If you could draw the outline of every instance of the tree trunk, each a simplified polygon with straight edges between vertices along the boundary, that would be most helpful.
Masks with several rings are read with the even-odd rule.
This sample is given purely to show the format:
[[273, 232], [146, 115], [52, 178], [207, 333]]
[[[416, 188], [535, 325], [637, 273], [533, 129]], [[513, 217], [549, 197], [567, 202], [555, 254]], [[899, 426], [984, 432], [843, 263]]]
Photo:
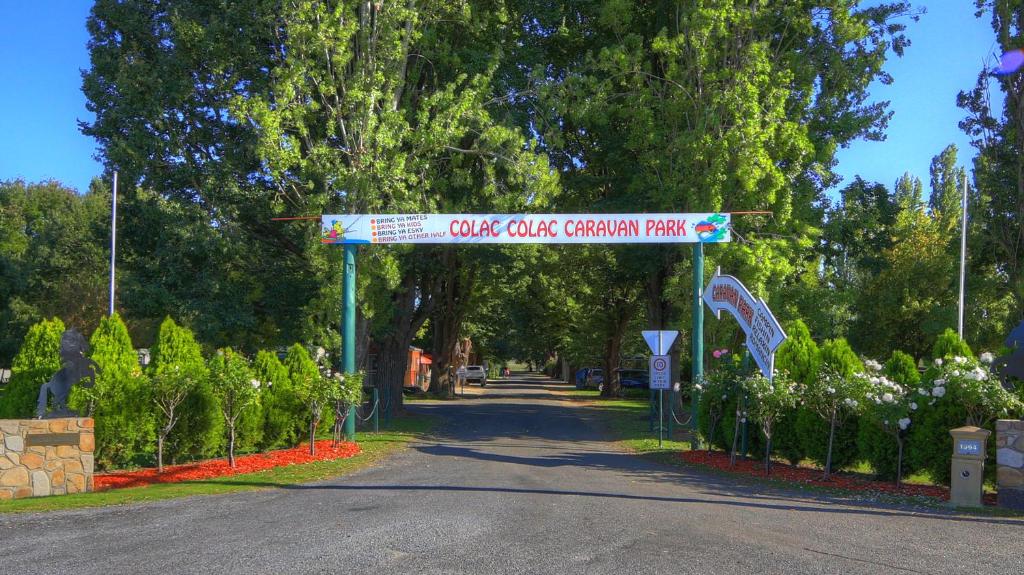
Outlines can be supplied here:
[[441, 262], [442, 275], [439, 282], [439, 290], [435, 297], [436, 304], [432, 313], [433, 339], [432, 343], [434, 360], [431, 369], [431, 381], [429, 391], [440, 394], [451, 390], [455, 383], [448, 376], [448, 367], [452, 364], [454, 348], [459, 341], [462, 325], [469, 308], [469, 302], [475, 283], [475, 267], [464, 266], [457, 252], [448, 246], [441, 254]]
[[235, 439], [235, 427], [233, 422], [229, 424], [229, 446], [228, 455], [229, 465], [231, 468], [235, 468], [235, 457], [234, 453]]
[[[428, 267], [421, 263], [408, 263], [401, 283], [392, 296], [391, 330], [383, 339], [381, 349], [381, 384], [389, 390], [393, 408], [402, 409], [403, 403], [402, 391], [408, 365], [409, 350], [413, 337], [433, 311], [437, 288], [432, 281], [433, 276], [419, 268]], [[422, 260], [424, 254], [419, 254]]]
[[765, 472], [766, 476], [770, 475], [771, 465], [771, 457], [772, 439], [770, 434], [766, 434], [766, 442], [765, 465]]
[[619, 375], [617, 371], [621, 352], [622, 343], [632, 312], [632, 307], [625, 302], [620, 302], [613, 311], [612, 323], [606, 341], [603, 359], [604, 380], [601, 395], [605, 397], [615, 397], [619, 395], [620, 389]]
[[824, 479], [829, 481], [831, 474], [832, 451], [833, 449], [834, 436], [836, 425], [836, 415], [834, 410], [831, 415], [830, 424], [830, 431], [827, 454], [824, 473]]
[[315, 455], [315, 441], [316, 421], [316, 417], [314, 416], [310, 418], [309, 437], [309, 451], [310, 455]]
[[898, 490], [901, 487], [902, 479], [902, 468], [903, 446], [903, 439], [897, 435], [898, 453], [897, 467], [896, 482], [896, 486]]
[[737, 406], [735, 418], [734, 432], [732, 444], [732, 448], [730, 458], [730, 465], [731, 467], [735, 465], [737, 452], [737, 445], [739, 436], [741, 420], [742, 416], [737, 397]]
[[164, 448], [165, 434], [161, 432], [158, 436], [158, 473], [162, 473], [163, 469], [163, 454]]

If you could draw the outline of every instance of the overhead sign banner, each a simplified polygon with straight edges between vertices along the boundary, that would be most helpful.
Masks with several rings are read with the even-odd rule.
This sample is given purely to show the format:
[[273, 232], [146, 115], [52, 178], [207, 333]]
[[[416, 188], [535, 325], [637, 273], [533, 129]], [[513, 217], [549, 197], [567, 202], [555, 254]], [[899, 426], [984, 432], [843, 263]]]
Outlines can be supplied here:
[[744, 285], [735, 277], [721, 274], [719, 269], [704, 291], [703, 300], [720, 320], [722, 310], [728, 311], [736, 318], [747, 337], [746, 346], [763, 374], [770, 380], [773, 376], [775, 351], [787, 336], [763, 300], [754, 297]]
[[658, 214], [396, 214], [322, 215], [321, 242], [325, 244], [600, 244], [653, 243], [721, 243], [730, 241], [730, 215], [726, 213], [662, 213]]

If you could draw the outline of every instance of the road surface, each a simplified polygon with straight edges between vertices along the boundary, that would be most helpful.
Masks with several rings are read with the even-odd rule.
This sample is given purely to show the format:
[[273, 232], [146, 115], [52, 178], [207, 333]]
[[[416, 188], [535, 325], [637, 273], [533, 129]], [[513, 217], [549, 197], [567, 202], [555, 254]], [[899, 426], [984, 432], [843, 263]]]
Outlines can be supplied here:
[[446, 418], [436, 438], [419, 443], [378, 466], [322, 483], [219, 496], [190, 498], [120, 507], [41, 514], [0, 516], [0, 571], [13, 574], [202, 573], [464, 573], [471, 574], [838, 573], [1020, 573], [1024, 566], [1024, 521], [1010, 518], [965, 517], [939, 512], [883, 507], [733, 483], [730, 479], [660, 464], [614, 450], [602, 432], [594, 411], [557, 395], [556, 386], [537, 378], [489, 385], [481, 395], [460, 402], [416, 403], [409, 409]]

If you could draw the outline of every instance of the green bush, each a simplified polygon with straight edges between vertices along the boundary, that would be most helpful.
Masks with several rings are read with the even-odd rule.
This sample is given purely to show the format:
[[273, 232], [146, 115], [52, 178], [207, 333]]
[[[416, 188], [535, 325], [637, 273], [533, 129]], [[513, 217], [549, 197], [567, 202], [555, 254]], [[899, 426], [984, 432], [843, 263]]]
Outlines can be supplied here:
[[224, 426], [218, 402], [208, 379], [208, 371], [199, 346], [190, 330], [179, 326], [168, 316], [161, 325], [157, 343], [153, 352], [153, 371], [157, 375], [167, 371], [176, 371], [179, 375], [191, 377], [198, 382], [191, 390], [180, 407], [181, 419], [168, 436], [166, 450], [171, 462], [215, 456], [221, 453], [224, 443]]
[[775, 360], [775, 370], [786, 371], [795, 382], [806, 385], [812, 383], [816, 377], [821, 364], [821, 353], [817, 345], [813, 340], [806, 324], [799, 319], [789, 323], [786, 329], [788, 338], [777, 349]]
[[886, 363], [884, 367], [884, 373], [890, 379], [907, 388], [917, 388], [921, 380], [921, 375], [912, 356], [896, 349], [892, 354], [890, 358]]
[[[914, 467], [927, 472], [933, 481], [944, 484], [949, 484], [952, 443], [948, 430], [967, 425], [991, 428], [995, 419], [1017, 415], [1021, 406], [988, 371], [974, 360], [965, 356], [954, 356], [946, 359], [936, 358], [936, 365], [929, 369], [929, 378], [921, 389], [914, 392], [919, 409], [909, 435], [909, 460]], [[989, 441], [989, 456], [994, 457], [995, 441]], [[989, 466], [988, 474], [994, 474], [994, 466]]]
[[23, 343], [13, 361], [11, 380], [6, 387], [0, 406], [0, 418], [16, 419], [34, 417], [40, 388], [62, 367], [59, 352], [61, 336], [65, 329], [63, 322], [56, 317], [51, 320], [43, 320], [31, 327], [24, 338]]
[[807, 457], [807, 452], [801, 439], [799, 421], [805, 416], [806, 408], [802, 406], [798, 406], [783, 414], [775, 425], [773, 441], [773, 452], [793, 465], [798, 464]]
[[973, 352], [963, 339], [951, 328], [947, 328], [943, 333], [938, 336], [933, 346], [933, 350], [932, 355], [933, 359], [942, 359], [951, 358], [959, 356], [967, 358], [974, 358]]
[[[863, 417], [858, 420], [857, 435], [857, 443], [860, 457], [868, 462], [874, 470], [876, 479], [894, 480], [896, 475], [898, 447], [891, 434], [869, 417]], [[911, 469], [904, 457], [904, 473]]]
[[842, 377], [846, 378], [850, 377], [859, 372], [863, 372], [865, 368], [862, 362], [843, 337], [832, 340], [826, 340], [821, 349], [821, 368], [828, 367], [836, 374]]
[[289, 348], [284, 364], [288, 372], [293, 391], [303, 406], [302, 415], [297, 421], [296, 435], [298, 438], [309, 437], [309, 427], [312, 416], [312, 408], [311, 401], [316, 395], [318, 381], [322, 378], [319, 368], [302, 345], [296, 343]]
[[142, 372], [126, 327], [117, 313], [101, 320], [90, 341], [92, 352], [91, 356], [98, 366], [95, 386], [79, 395], [79, 402], [88, 402], [94, 407], [95, 429], [95, 463], [102, 468], [120, 468], [134, 464], [147, 463], [154, 451], [156, 437], [154, 412], [149, 394], [149, 380]]
[[261, 396], [263, 419], [263, 434], [260, 446], [264, 449], [272, 449], [297, 446], [305, 429], [305, 406], [293, 386], [287, 369], [273, 352], [260, 351], [254, 361], [253, 368], [255, 377], [263, 384], [263, 390]]

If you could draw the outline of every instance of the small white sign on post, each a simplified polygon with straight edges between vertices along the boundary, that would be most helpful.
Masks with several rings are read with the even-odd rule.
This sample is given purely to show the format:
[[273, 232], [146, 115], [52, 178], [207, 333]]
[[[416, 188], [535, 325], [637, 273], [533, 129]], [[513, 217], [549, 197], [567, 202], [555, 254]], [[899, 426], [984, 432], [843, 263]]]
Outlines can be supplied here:
[[649, 386], [651, 390], [668, 390], [672, 389], [671, 382], [670, 357], [667, 355], [653, 355], [650, 359], [650, 384]]

